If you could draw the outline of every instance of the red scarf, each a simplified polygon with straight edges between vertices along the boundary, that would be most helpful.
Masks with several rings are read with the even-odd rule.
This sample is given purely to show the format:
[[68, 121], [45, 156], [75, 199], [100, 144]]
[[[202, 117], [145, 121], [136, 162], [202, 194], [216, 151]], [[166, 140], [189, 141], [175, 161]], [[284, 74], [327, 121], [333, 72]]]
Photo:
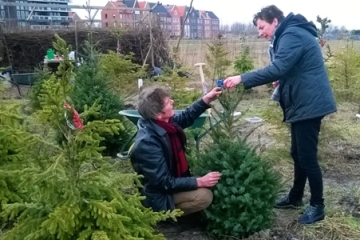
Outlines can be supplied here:
[[172, 123], [171, 118], [167, 124], [167, 122], [155, 120], [156, 124], [163, 128], [167, 133], [169, 137], [170, 141], [171, 148], [173, 153], [173, 165], [175, 166], [174, 173], [176, 177], [181, 177], [185, 173], [188, 171], [188, 166], [186, 158], [181, 142], [181, 140], [185, 141], [185, 134], [182, 128], [177, 125]]

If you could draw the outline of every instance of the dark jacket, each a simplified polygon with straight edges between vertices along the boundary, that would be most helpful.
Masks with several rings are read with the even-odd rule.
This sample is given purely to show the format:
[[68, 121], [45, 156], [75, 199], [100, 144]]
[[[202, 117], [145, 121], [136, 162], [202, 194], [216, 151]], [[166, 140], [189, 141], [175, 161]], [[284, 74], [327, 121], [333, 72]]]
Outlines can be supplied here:
[[320, 45], [317, 39], [317, 31], [315, 26], [312, 22], [308, 22], [302, 15], [295, 15], [291, 12], [281, 23], [275, 31], [274, 36], [272, 50], [274, 55], [272, 63], [267, 67], [241, 75], [243, 86], [247, 89], [279, 80], [280, 87], [279, 91], [280, 95], [280, 104], [284, 113], [284, 121], [291, 123], [295, 122], [324, 116], [334, 112], [337, 110], [333, 93], [331, 88]]
[[[147, 120], [140, 118], [138, 122], [138, 132], [135, 139], [135, 143], [130, 157], [133, 168], [139, 174], [144, 175], [142, 194], [146, 196], [144, 203], [145, 207], [151, 207], [154, 211], [169, 210], [175, 209], [173, 198], [173, 193], [193, 190], [197, 189], [197, 180], [188, 173], [186, 177], [176, 178], [173, 173], [174, 168], [173, 165], [171, 148], [166, 131], [151, 120]], [[173, 118], [173, 122], [180, 126], [183, 129], [192, 125], [197, 118], [210, 106], [200, 99], [180, 113], [176, 113]], [[184, 149], [186, 143], [182, 142]]]

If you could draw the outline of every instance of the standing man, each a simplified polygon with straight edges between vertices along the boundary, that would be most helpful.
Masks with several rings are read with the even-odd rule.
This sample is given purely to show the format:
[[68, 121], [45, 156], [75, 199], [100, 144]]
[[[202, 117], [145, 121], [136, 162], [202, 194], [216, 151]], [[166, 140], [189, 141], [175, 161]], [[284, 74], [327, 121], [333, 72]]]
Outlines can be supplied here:
[[282, 11], [273, 5], [264, 8], [254, 16], [253, 23], [257, 27], [260, 37], [272, 40], [273, 60], [271, 64], [264, 68], [237, 76], [228, 77], [224, 82], [225, 87], [232, 88], [242, 83], [246, 89], [266, 84], [279, 80], [279, 100], [284, 116], [283, 121], [291, 124], [291, 155], [294, 161], [294, 182], [289, 194], [275, 203], [275, 208], [296, 208], [303, 205], [302, 200], [306, 182], [308, 178], [311, 194], [310, 203], [303, 214], [299, 217], [298, 222], [304, 224], [311, 224], [324, 219], [324, 206], [322, 173], [317, 159], [318, 145], [318, 137], [323, 116], [336, 112], [337, 108], [326, 70], [320, 46], [317, 39], [317, 30], [314, 24], [306, 20], [303, 15], [290, 13], [285, 18]]
[[138, 131], [133, 149], [131, 155], [131, 162], [135, 171], [144, 176], [142, 193], [146, 198], [143, 206], [150, 207], [155, 211], [180, 209], [187, 215], [203, 210], [209, 206], [213, 199], [213, 193], [209, 188], [216, 185], [221, 176], [220, 172], [210, 172], [204, 176], [200, 177], [191, 176], [185, 154], [186, 138], [183, 129], [192, 125], [196, 119], [210, 107], [209, 103], [216, 99], [221, 93], [221, 88], [216, 87], [214, 89], [180, 113], [174, 114], [173, 104], [173, 100], [169, 97], [169, 93], [162, 88], [152, 88], [144, 90], [139, 97], [138, 110], [141, 117], [138, 122]]

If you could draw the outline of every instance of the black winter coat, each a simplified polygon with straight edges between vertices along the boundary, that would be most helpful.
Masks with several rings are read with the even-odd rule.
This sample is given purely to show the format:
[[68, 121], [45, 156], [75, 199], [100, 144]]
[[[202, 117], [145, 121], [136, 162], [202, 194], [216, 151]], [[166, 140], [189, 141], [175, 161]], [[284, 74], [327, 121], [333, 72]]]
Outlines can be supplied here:
[[[133, 168], [139, 174], [144, 176], [142, 193], [146, 198], [143, 204], [147, 207], [151, 207], [154, 211], [169, 210], [175, 209], [173, 198], [173, 193], [193, 190], [197, 189], [197, 180], [188, 173], [186, 177], [174, 178], [173, 169], [174, 171], [171, 148], [166, 131], [151, 120], [147, 120], [140, 118], [138, 122], [138, 132], [135, 139], [135, 143], [130, 157]], [[200, 99], [180, 113], [176, 113], [173, 117], [173, 121], [183, 129], [192, 125], [197, 118], [210, 106]], [[185, 141], [181, 144], [185, 146]]]
[[280, 24], [274, 33], [273, 42], [273, 61], [268, 67], [241, 75], [243, 86], [247, 89], [279, 80], [280, 105], [284, 114], [284, 121], [290, 123], [324, 116], [337, 111], [333, 93], [331, 88], [320, 45], [317, 38], [317, 31], [315, 26], [312, 22], [308, 22], [302, 15], [295, 15], [291, 12]]

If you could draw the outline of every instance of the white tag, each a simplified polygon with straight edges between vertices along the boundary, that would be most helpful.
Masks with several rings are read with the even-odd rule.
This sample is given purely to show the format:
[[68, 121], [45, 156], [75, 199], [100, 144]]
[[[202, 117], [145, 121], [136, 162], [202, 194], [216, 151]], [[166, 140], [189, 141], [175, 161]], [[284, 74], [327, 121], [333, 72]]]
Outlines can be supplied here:
[[143, 85], [143, 79], [138, 79], [138, 88], [140, 89]]

